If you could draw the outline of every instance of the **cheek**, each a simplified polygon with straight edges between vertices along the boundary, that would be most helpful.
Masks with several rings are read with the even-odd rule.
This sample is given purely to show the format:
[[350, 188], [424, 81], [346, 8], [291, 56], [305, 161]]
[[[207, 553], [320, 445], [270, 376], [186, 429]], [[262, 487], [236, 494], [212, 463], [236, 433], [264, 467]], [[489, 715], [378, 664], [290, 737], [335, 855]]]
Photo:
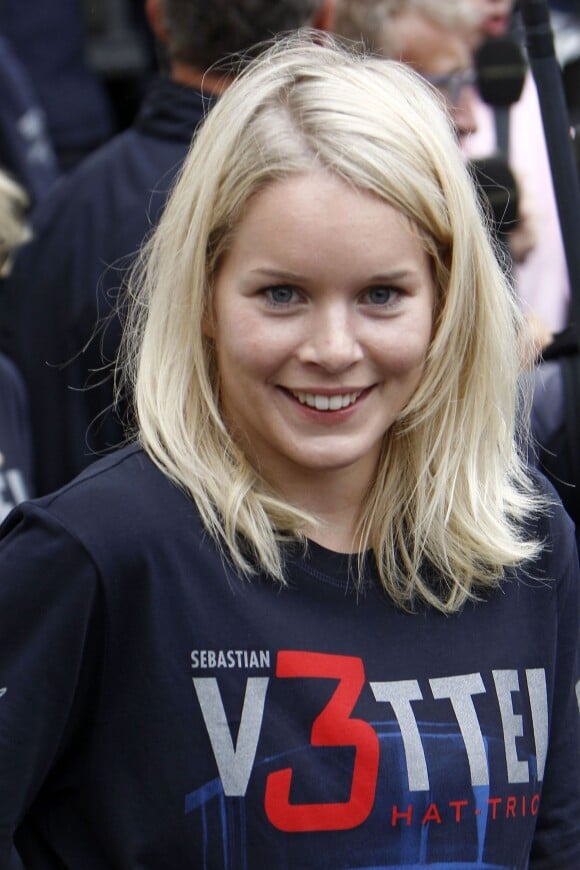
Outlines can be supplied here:
[[227, 324], [221, 324], [216, 339], [216, 347], [218, 370], [223, 378], [237, 380], [257, 378], [265, 378], [280, 365], [284, 358], [283, 342], [276, 339], [271, 330], [258, 328], [254, 322], [247, 323], [241, 320]]
[[251, 305], [243, 304], [233, 305], [216, 309], [216, 329], [215, 340], [219, 367], [226, 365], [239, 368], [239, 374], [265, 373], [276, 369], [290, 356], [295, 348], [300, 332], [293, 323], [280, 319], [272, 318], [255, 311]]
[[431, 342], [432, 325], [431, 321], [418, 325], [416, 329], [402, 331], [392, 336], [384, 338], [379, 344], [375, 344], [374, 351], [375, 356], [386, 371], [402, 377], [422, 370]]
[[260, 351], [259, 344], [255, 339], [246, 341], [237, 336], [235, 341], [228, 337], [218, 338], [216, 342], [216, 351], [218, 370], [222, 376], [228, 379], [235, 376], [242, 377], [249, 371], [254, 370], [259, 363]]

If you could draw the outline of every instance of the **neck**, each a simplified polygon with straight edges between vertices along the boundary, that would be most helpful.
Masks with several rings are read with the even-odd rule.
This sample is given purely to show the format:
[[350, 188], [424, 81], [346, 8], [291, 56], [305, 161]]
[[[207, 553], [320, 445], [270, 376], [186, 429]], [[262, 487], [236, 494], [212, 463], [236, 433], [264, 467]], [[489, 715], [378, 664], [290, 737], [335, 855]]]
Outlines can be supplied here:
[[196, 89], [212, 95], [221, 95], [233, 81], [234, 77], [225, 73], [204, 72], [200, 70], [178, 62], [173, 62], [171, 68], [171, 78], [175, 83]]
[[362, 474], [359, 466], [355, 468], [339, 471], [310, 473], [307, 480], [292, 479], [283, 486], [281, 493], [285, 499], [314, 517], [317, 522], [305, 529], [307, 537], [326, 548], [337, 552], [350, 553], [358, 551], [360, 545], [357, 532], [362, 510], [372, 478]]
[[360, 543], [357, 539], [356, 532], [357, 515], [347, 510], [343, 513], [337, 511], [323, 518], [318, 517], [319, 521], [317, 525], [306, 529], [306, 537], [329, 550], [339, 553], [351, 553], [358, 552], [360, 548]]

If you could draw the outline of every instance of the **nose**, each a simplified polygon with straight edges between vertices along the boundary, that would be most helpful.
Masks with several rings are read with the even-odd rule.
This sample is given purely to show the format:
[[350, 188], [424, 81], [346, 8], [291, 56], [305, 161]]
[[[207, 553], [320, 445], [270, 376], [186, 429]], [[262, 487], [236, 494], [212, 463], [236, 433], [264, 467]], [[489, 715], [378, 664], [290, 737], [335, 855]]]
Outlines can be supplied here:
[[363, 358], [363, 351], [358, 333], [356, 312], [352, 311], [348, 306], [339, 302], [333, 302], [321, 306], [311, 314], [300, 349], [299, 355], [301, 362], [316, 365], [333, 374], [339, 373], [348, 369]]

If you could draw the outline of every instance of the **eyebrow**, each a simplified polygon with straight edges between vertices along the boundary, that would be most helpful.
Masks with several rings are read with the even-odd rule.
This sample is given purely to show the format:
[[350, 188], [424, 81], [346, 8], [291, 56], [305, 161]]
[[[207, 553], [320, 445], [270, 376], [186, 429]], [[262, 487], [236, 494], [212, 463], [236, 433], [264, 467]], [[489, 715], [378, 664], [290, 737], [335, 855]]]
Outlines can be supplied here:
[[251, 274], [280, 280], [300, 282], [300, 281], [304, 280], [304, 276], [287, 271], [268, 268], [264, 267], [265, 268], [258, 268], [251, 270]]
[[[251, 274], [271, 279], [299, 282], [305, 280], [305, 276], [288, 271], [264, 267], [251, 270]], [[409, 278], [416, 274], [416, 270], [410, 268], [408, 269], [402, 269], [391, 272], [379, 273], [372, 275], [365, 279], [365, 283], [387, 283], [399, 281]]]

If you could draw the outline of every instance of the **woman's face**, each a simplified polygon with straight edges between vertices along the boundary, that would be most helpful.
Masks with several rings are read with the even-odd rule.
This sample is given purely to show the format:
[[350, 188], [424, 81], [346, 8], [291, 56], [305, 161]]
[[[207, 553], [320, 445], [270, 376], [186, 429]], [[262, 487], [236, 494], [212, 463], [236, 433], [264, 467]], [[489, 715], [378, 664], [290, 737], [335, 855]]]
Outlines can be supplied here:
[[422, 374], [432, 332], [435, 291], [429, 259], [406, 218], [370, 193], [357, 191], [329, 173], [318, 171], [272, 183], [250, 200], [216, 277], [213, 321], [206, 328], [215, 341], [220, 384], [220, 402], [225, 421], [254, 464], [279, 491], [295, 490], [298, 480], [310, 487], [316, 474], [352, 472], [366, 486], [375, 471], [383, 437], [414, 393]]

